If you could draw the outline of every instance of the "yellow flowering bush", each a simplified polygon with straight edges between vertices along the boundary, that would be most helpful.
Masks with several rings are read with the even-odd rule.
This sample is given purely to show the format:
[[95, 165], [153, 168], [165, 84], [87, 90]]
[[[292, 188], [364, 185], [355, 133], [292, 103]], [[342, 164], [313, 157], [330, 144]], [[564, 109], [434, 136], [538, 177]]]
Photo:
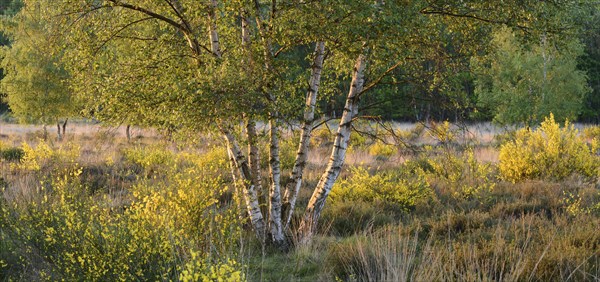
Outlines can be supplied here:
[[455, 141], [456, 139], [456, 132], [452, 129], [452, 125], [447, 121], [445, 121], [441, 123], [432, 123], [431, 126], [430, 130], [428, 132], [431, 137], [440, 142], [444, 144], [450, 143]]
[[525, 179], [534, 179], [547, 178], [561, 180], [573, 174], [577, 174], [590, 178], [597, 177], [600, 160], [595, 154], [598, 149], [598, 140], [594, 138], [589, 146], [573, 126], [567, 122], [563, 128], [554, 121], [554, 117], [550, 114], [537, 130], [523, 129], [517, 131], [515, 140], [501, 146], [499, 157], [499, 167], [502, 178], [507, 181], [516, 182]]
[[325, 125], [322, 126], [312, 131], [312, 135], [310, 141], [310, 145], [313, 147], [323, 147], [333, 142], [333, 137], [334, 135], [332, 131]]
[[179, 277], [179, 280], [185, 282], [195, 282], [199, 281], [206, 282], [210, 282], [214, 281], [219, 282], [231, 282], [246, 281], [245, 276], [237, 262], [230, 259], [214, 265], [207, 267], [199, 253], [191, 251], [191, 258], [184, 268]]
[[380, 141], [379, 141], [375, 143], [371, 145], [370, 144], [368, 151], [370, 155], [375, 157], [379, 160], [386, 160], [388, 159], [397, 153], [397, 149], [396, 147], [392, 145], [386, 144]]
[[600, 139], [600, 126], [590, 126], [583, 129], [583, 135], [585, 138], [592, 139]]
[[[119, 194], [124, 198], [120, 205], [115, 205], [112, 194], [95, 194], [81, 179], [82, 169], [77, 167], [65, 167], [55, 171], [54, 175], [42, 180], [37, 189], [33, 189], [32, 201], [16, 201], [10, 205], [5, 200], [1, 200], [2, 214], [2, 228], [9, 228], [14, 239], [27, 245], [14, 251], [26, 250], [22, 264], [27, 266], [29, 260], [39, 257], [52, 262], [48, 275], [49, 280], [75, 280], [94, 281], [137, 280], [150, 281], [183, 279], [188, 274], [200, 273], [201, 278], [228, 277], [238, 281], [243, 279], [242, 271], [243, 266], [235, 263], [241, 231], [238, 204], [220, 201], [227, 188], [223, 180], [214, 173], [220, 169], [211, 162], [201, 162], [189, 155], [173, 154], [173, 161], [152, 164], [159, 168], [162, 177], [140, 179], [124, 194]], [[200, 267], [191, 269], [187, 266], [201, 262]]]
[[147, 173], [158, 170], [161, 167], [172, 167], [175, 162], [175, 155], [172, 151], [168, 150], [162, 146], [156, 145], [147, 147], [139, 146], [131, 148], [128, 148], [123, 151], [123, 157], [125, 161], [131, 163], [140, 167]]
[[35, 171], [39, 171], [43, 168], [55, 165], [66, 166], [76, 166], [77, 160], [80, 154], [80, 146], [74, 143], [67, 143], [56, 149], [51, 148], [46, 142], [40, 140], [38, 144], [34, 147], [33, 147], [26, 143], [22, 143], [23, 156], [19, 164], [13, 164], [13, 168], [18, 170]]

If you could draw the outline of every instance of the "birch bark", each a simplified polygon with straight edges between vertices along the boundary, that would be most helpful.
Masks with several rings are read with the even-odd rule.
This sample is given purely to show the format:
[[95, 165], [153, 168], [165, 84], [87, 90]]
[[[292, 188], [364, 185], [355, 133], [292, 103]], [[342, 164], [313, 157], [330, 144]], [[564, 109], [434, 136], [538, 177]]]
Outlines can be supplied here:
[[345, 107], [343, 113], [337, 132], [329, 162], [325, 171], [321, 177], [310, 199], [299, 228], [298, 233], [301, 244], [306, 244], [310, 242], [317, 226], [317, 223], [326, 200], [334, 184], [338, 177], [344, 162], [351, 131], [352, 120], [358, 113], [358, 99], [364, 85], [364, 71], [366, 63], [366, 59], [364, 55], [360, 54], [357, 59], [353, 71], [351, 86], [346, 101]]
[[319, 86], [320, 86], [321, 75], [325, 53], [325, 42], [321, 41], [316, 43], [315, 50], [315, 56], [313, 61], [308, 90], [306, 95], [306, 99], [303, 124], [301, 130], [300, 139], [293, 168], [289, 182], [286, 184], [284, 196], [283, 212], [284, 220], [284, 229], [288, 228], [291, 220], [300, 188], [302, 184], [303, 173], [306, 166], [308, 155], [308, 149], [310, 142], [311, 134], [315, 117], [315, 108]]
[[286, 248], [286, 244], [282, 226], [281, 214], [281, 172], [279, 152], [279, 136], [278, 121], [276, 116], [271, 116], [269, 120], [270, 128], [270, 172], [271, 184], [269, 194], [269, 208], [269, 223], [271, 238], [275, 246], [284, 249]]
[[[248, 180], [251, 179], [251, 172], [247, 161], [232, 133], [225, 128], [221, 127], [221, 133], [225, 136], [230, 155], [232, 156], [230, 159], [239, 171], [240, 179], [243, 183], [243, 192], [247, 210], [254, 230], [261, 242], [264, 242], [266, 228], [263, 216], [260, 207], [256, 191], [256, 187]], [[238, 175], [237, 173], [232, 176]]]

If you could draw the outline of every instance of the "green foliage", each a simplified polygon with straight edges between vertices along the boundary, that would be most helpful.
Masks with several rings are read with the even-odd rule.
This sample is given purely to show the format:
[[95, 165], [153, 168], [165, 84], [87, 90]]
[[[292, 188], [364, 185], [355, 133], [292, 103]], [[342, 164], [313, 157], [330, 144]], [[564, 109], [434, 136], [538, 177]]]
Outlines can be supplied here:
[[454, 198], [470, 199], [474, 198], [478, 199], [492, 191], [495, 185], [494, 180], [494, 166], [491, 164], [481, 163], [476, 160], [472, 149], [469, 149], [462, 154], [447, 150], [440, 155], [427, 160], [433, 176], [440, 181], [440, 184], [451, 193]]
[[476, 90], [479, 96], [480, 104], [493, 110], [495, 121], [502, 124], [513, 124], [518, 123], [531, 125], [538, 123], [552, 112], [560, 122], [577, 117], [582, 107], [583, 98], [590, 91], [585, 73], [577, 69], [577, 59], [582, 53], [582, 48], [577, 40], [571, 40], [559, 48], [554, 45], [557, 39], [545, 34], [541, 35], [541, 43], [528, 46], [520, 42], [510, 28], [504, 27], [495, 32], [492, 42], [495, 51], [486, 58], [479, 60], [474, 59], [472, 65], [480, 74], [477, 80]]
[[67, 81], [70, 77], [61, 61], [62, 51], [55, 49], [61, 44], [56, 35], [60, 27], [56, 26], [47, 15], [40, 10], [41, 3], [37, 3], [38, 6], [32, 5], [31, 1], [24, 1], [26, 6], [14, 17], [4, 19], [2, 26], [2, 32], [10, 36], [12, 42], [10, 46], [4, 46], [1, 51], [2, 61], [1, 65], [6, 76], [1, 80], [0, 89], [5, 95], [12, 112], [22, 121], [49, 124], [57, 123], [59, 119], [74, 116], [79, 109], [76, 102], [71, 94]]
[[395, 146], [378, 141], [368, 147], [368, 151], [370, 155], [376, 157], [376, 159], [381, 160], [386, 160], [393, 156], [397, 153], [397, 149]]
[[523, 129], [517, 131], [515, 140], [501, 146], [499, 158], [499, 169], [503, 179], [513, 182], [529, 179], [553, 179], [558, 180], [563, 179], [573, 174], [578, 174], [590, 178], [598, 177], [598, 170], [600, 166], [600, 160], [595, 154], [598, 149], [598, 141], [594, 139], [589, 146], [575, 128], [566, 121], [564, 128], [559, 126], [552, 114], [535, 130]]
[[207, 269], [203, 262], [199, 253], [192, 251], [190, 260], [185, 266], [179, 277], [179, 281], [186, 282], [194, 282], [198, 281], [207, 282], [213, 281], [226, 282], [234, 282], [246, 280], [244, 275], [240, 270], [240, 266], [233, 260], [228, 260], [216, 265], [211, 266]]
[[167, 148], [165, 144], [158, 144], [149, 146], [140, 146], [125, 148], [122, 152], [124, 161], [140, 169], [147, 177], [153, 175], [163, 175], [168, 172], [180, 171], [192, 167], [202, 167], [225, 175], [229, 170], [227, 160], [227, 154], [225, 149], [221, 147], [215, 147], [207, 150], [202, 154], [187, 152], [181, 152], [177, 153]]
[[[81, 179], [82, 169], [75, 167], [56, 169], [55, 174], [44, 180], [33, 189], [30, 199], [8, 202], [2, 197], [2, 229], [11, 234], [5, 239], [15, 244], [8, 250], [23, 259], [18, 263], [25, 267], [39, 257], [52, 262], [41, 274], [52, 280], [88, 280], [92, 281], [135, 280], [174, 280], [201, 277], [202, 281], [221, 278], [231, 282], [243, 279], [243, 265], [236, 263], [236, 254], [240, 233], [239, 211], [232, 205], [218, 201], [228, 189], [222, 179], [214, 176], [219, 171], [208, 162], [198, 162], [184, 155], [188, 165], [183, 167], [167, 162], [155, 163], [164, 177], [140, 180], [131, 188], [130, 193], [121, 205], [114, 201], [116, 194], [95, 195]], [[41, 150], [52, 155], [52, 150], [43, 150], [35, 148], [36, 156], [44, 155]]]
[[12, 164], [11, 167], [16, 170], [33, 171], [41, 171], [45, 168], [51, 168], [55, 166], [73, 167], [77, 165], [77, 159], [80, 154], [80, 146], [75, 143], [67, 143], [55, 149], [45, 142], [40, 140], [37, 145], [33, 147], [24, 142], [22, 146], [23, 155], [21, 159], [20, 163]]
[[147, 146], [141, 146], [130, 148], [126, 148], [123, 152], [123, 158], [134, 165], [138, 166], [148, 173], [159, 169], [165, 167], [172, 167], [175, 163], [175, 154], [171, 151], [165, 148], [164, 149], [164, 145]]
[[431, 191], [429, 186], [422, 173], [417, 173], [413, 175], [400, 172], [379, 172], [371, 175], [367, 169], [361, 167], [351, 168], [351, 176], [335, 184], [331, 194], [331, 199], [333, 206], [337, 202], [346, 202], [360, 201], [379, 204], [395, 210], [408, 211], [412, 209], [421, 202], [427, 200], [431, 195]]
[[312, 133], [310, 143], [312, 147], [322, 147], [330, 145], [333, 141], [333, 134], [329, 128], [324, 125], [319, 128], [313, 130]]
[[456, 141], [456, 130], [452, 126], [450, 122], [446, 121], [440, 123], [433, 123], [429, 131], [428, 132], [431, 137], [443, 144], [449, 144]]
[[19, 162], [24, 157], [25, 153], [23, 149], [16, 147], [9, 147], [5, 146], [0, 140], [0, 159], [3, 159], [10, 162]]

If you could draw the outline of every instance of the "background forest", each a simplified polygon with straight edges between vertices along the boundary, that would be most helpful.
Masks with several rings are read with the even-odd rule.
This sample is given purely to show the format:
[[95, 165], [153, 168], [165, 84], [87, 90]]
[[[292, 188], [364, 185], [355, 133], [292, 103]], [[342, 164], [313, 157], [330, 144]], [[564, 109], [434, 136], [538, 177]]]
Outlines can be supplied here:
[[34, 0], [2, 0], [0, 110], [0, 280], [104, 281], [125, 280], [242, 281], [493, 281], [596, 281], [600, 279], [600, 127], [594, 124], [600, 121], [600, 6], [596, 1], [436, 1], [340, 1]]

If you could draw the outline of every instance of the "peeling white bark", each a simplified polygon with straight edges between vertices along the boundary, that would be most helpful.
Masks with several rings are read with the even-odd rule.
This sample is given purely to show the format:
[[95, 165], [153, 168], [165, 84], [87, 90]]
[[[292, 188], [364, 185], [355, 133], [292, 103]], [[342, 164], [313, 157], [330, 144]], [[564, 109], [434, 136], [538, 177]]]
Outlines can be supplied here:
[[260, 240], [264, 243], [266, 226], [259, 204], [255, 186], [251, 182], [251, 172], [246, 158], [240, 149], [239, 145], [235, 139], [234, 135], [227, 129], [221, 126], [220, 129], [225, 138], [235, 166], [238, 170], [243, 184], [243, 192], [247, 210], [254, 230]]
[[270, 130], [270, 166], [271, 184], [269, 194], [270, 201], [269, 202], [269, 227], [272, 241], [277, 246], [281, 248], [285, 248], [285, 238], [282, 227], [281, 212], [281, 172], [279, 150], [279, 133], [277, 121], [277, 116], [271, 116], [269, 120]]
[[352, 119], [358, 114], [358, 99], [364, 85], [364, 72], [366, 61], [364, 54], [360, 54], [356, 61], [353, 71], [351, 86], [347, 97], [345, 106], [335, 139], [329, 162], [325, 171], [315, 189], [309, 202], [300, 225], [298, 233], [301, 244], [306, 244], [310, 242], [317, 226], [317, 223], [326, 200], [334, 184], [338, 177], [343, 166], [351, 132]]
[[302, 184], [303, 174], [306, 164], [308, 156], [308, 149], [313, 128], [315, 116], [315, 109], [318, 91], [320, 85], [321, 75], [325, 53], [325, 42], [316, 42], [315, 55], [312, 66], [311, 75], [309, 82], [309, 87], [306, 95], [306, 99], [303, 124], [301, 129], [300, 140], [298, 147], [294, 164], [289, 182], [286, 184], [284, 198], [284, 229], [288, 228], [291, 220], [300, 188]]
[[210, 3], [208, 18], [209, 16], [209, 37], [211, 45], [211, 51], [216, 57], [221, 58], [222, 53], [221, 51], [219, 38], [217, 30], [216, 13], [217, 8], [218, 4], [216, 0], [211, 0], [211, 5]]

